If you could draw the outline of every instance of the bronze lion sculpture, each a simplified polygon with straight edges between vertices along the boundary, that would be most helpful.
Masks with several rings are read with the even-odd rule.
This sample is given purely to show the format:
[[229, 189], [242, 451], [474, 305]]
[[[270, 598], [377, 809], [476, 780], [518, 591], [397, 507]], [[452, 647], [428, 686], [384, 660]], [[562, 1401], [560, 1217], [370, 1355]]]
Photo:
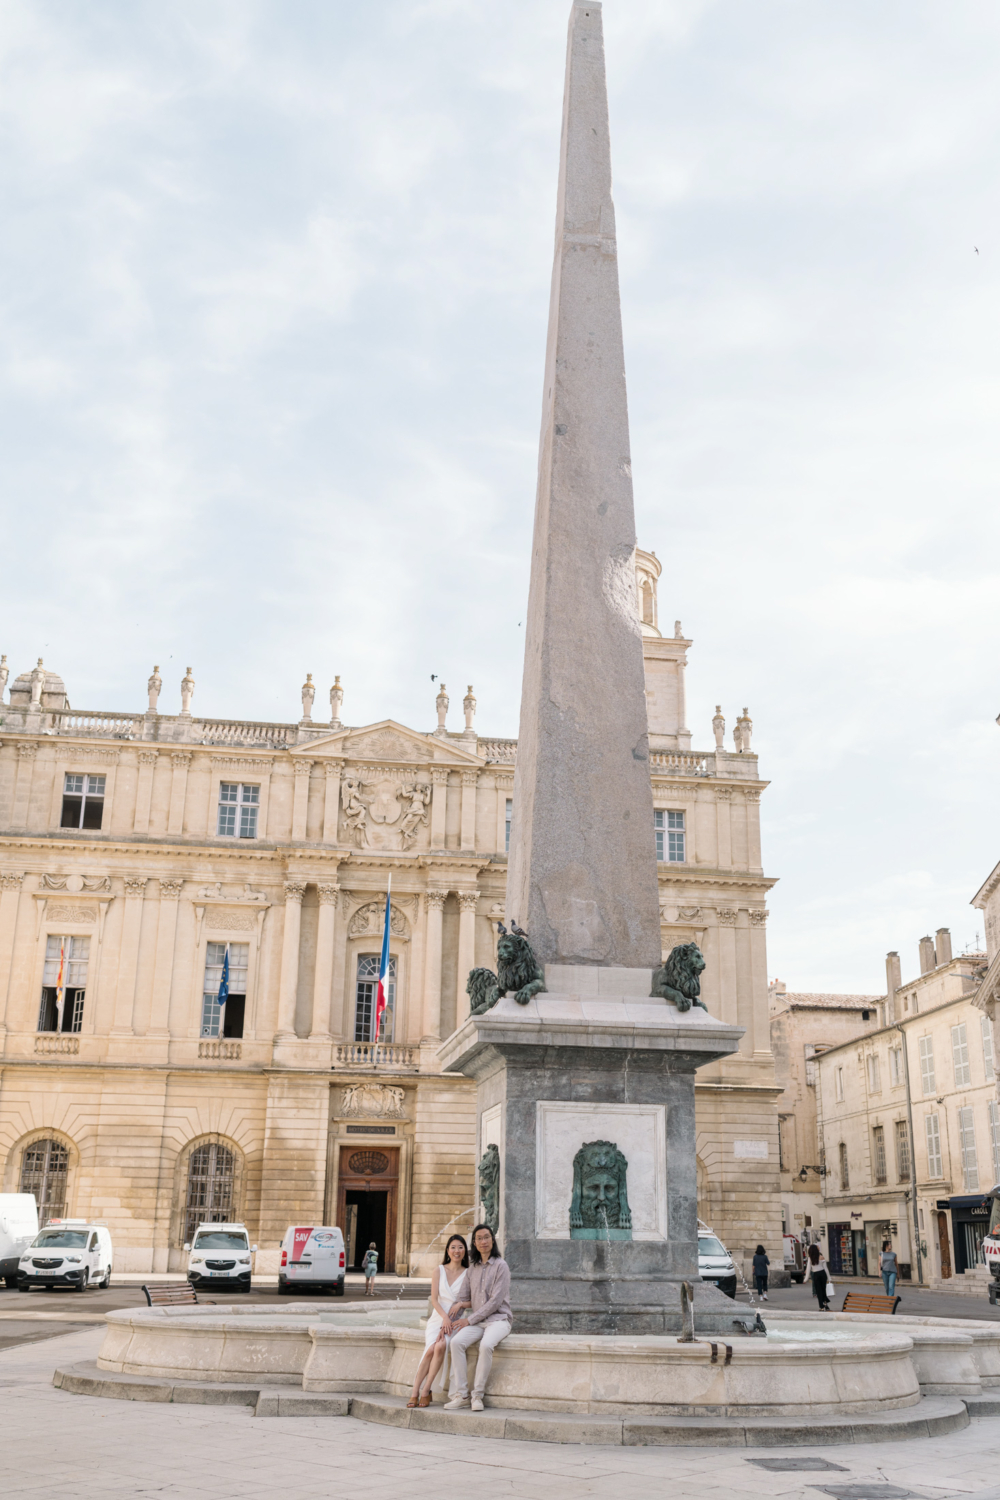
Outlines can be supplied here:
[[509, 933], [501, 936], [498, 945], [497, 991], [501, 997], [512, 991], [517, 1004], [526, 1005], [537, 994], [545, 991], [544, 979], [526, 936]]
[[653, 975], [651, 997], [663, 998], [674, 1003], [680, 1012], [685, 1012], [696, 1006], [708, 1010], [700, 998], [700, 976], [705, 968], [705, 959], [695, 942], [675, 946], [668, 955], [666, 961]]
[[470, 1014], [474, 1015], [483, 1014], [495, 1005], [499, 997], [496, 975], [489, 968], [472, 968], [469, 974], [466, 989], [470, 1002]]

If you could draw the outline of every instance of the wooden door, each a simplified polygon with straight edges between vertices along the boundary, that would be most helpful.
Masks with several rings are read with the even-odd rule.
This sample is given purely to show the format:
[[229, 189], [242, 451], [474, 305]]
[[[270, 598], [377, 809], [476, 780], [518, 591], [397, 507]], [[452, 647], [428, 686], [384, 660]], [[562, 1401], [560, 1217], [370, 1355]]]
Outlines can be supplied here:
[[385, 1271], [394, 1271], [397, 1257], [396, 1235], [397, 1231], [399, 1172], [399, 1147], [390, 1147], [341, 1144], [338, 1180], [337, 1224], [346, 1235], [348, 1229], [347, 1194], [386, 1193], [385, 1231], [385, 1252], [378, 1269]]
[[952, 1268], [947, 1216], [946, 1211], [937, 1211], [939, 1245], [941, 1268], [941, 1279], [949, 1279], [952, 1275]]

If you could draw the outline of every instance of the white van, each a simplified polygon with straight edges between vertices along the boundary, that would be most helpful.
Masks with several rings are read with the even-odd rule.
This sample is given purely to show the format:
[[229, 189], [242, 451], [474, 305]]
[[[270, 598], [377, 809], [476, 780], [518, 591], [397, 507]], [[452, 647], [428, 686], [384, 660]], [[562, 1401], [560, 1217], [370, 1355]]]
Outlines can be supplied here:
[[21, 1256], [38, 1232], [37, 1204], [33, 1194], [12, 1194], [0, 1194], [0, 1279], [4, 1279], [9, 1289], [18, 1285], [18, 1268]]
[[107, 1288], [110, 1284], [113, 1265], [113, 1249], [111, 1237], [106, 1225], [93, 1223], [82, 1219], [56, 1219], [48, 1222], [45, 1228], [39, 1231], [21, 1257], [18, 1268], [18, 1287], [23, 1292], [39, 1286], [48, 1289], [58, 1286], [67, 1286], [81, 1293], [90, 1287]]
[[345, 1249], [342, 1231], [336, 1227], [289, 1226], [281, 1242], [281, 1258], [279, 1272], [279, 1295], [286, 1295], [295, 1288], [313, 1292], [327, 1290], [338, 1296], [343, 1296], [345, 1287]]
[[194, 1240], [184, 1245], [184, 1249], [189, 1252], [187, 1279], [195, 1289], [211, 1284], [229, 1292], [241, 1291], [249, 1293], [251, 1289], [251, 1254], [257, 1250], [257, 1245], [251, 1246], [245, 1225], [238, 1223], [201, 1223], [196, 1230]]

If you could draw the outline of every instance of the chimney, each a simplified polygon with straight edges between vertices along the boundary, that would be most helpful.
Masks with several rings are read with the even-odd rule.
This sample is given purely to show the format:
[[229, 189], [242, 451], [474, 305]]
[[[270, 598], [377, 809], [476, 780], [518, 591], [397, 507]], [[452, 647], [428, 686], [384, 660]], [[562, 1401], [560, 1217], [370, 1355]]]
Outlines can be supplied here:
[[936, 930], [935, 944], [936, 962], [939, 967], [952, 961], [952, 945], [950, 932], [949, 928], [941, 928]]
[[921, 974], [926, 973], [934, 969], [936, 965], [934, 942], [930, 935], [926, 935], [919, 940], [919, 960]]
[[898, 951], [889, 951], [886, 956], [886, 967], [887, 997], [891, 1011], [894, 993], [902, 986], [901, 973], [901, 961]]

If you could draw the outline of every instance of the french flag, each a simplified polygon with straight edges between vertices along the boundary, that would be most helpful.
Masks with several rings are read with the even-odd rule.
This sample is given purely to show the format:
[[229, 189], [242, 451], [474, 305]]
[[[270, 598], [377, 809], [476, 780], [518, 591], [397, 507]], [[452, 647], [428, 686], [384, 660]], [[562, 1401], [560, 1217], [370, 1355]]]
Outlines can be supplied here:
[[380, 960], [380, 966], [377, 990], [374, 1038], [376, 1044], [380, 1037], [384, 1014], [387, 1008], [387, 991], [390, 956], [389, 952], [390, 938], [390, 901], [391, 879], [390, 875], [387, 888], [383, 937]]

